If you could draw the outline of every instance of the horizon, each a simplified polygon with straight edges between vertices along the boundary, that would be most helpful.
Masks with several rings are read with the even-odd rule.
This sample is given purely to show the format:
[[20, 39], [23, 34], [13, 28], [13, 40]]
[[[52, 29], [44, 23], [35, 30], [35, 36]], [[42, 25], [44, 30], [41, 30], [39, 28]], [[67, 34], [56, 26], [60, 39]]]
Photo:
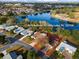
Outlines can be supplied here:
[[0, 0], [0, 2], [20, 2], [33, 3], [35, 2], [40, 3], [48, 3], [46, 2], [55, 3], [75, 3], [73, 2], [78, 3], [79, 3], [79, 0], [72, 0], [74, 1], [70, 0], [36, 0], [38, 1], [34, 0], [29, 0], [31, 1], [27, 0]]

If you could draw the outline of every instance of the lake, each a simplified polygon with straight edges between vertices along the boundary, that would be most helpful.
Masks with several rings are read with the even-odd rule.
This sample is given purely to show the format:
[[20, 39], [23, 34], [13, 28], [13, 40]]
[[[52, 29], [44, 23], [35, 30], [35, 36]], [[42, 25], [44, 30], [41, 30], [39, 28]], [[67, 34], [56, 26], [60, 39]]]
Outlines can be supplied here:
[[51, 14], [49, 13], [35, 13], [37, 14], [33, 14], [22, 16], [17, 16], [15, 17], [19, 20], [17, 20], [18, 23], [21, 22], [26, 18], [27, 18], [31, 21], [37, 21], [37, 22], [41, 21], [45, 21], [54, 26], [60, 26], [60, 27], [65, 29], [68, 30], [79, 30], [79, 24], [70, 22], [68, 21], [63, 20], [52, 17], [51, 18]]

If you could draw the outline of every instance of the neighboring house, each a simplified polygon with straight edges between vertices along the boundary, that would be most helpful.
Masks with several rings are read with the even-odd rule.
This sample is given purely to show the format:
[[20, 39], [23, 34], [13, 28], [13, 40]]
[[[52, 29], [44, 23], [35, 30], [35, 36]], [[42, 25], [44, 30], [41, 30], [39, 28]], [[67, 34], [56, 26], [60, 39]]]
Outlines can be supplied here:
[[47, 37], [46, 33], [35, 32], [33, 36], [32, 37], [32, 38], [40, 40], [39, 41], [39, 42], [44, 43], [48, 42], [47, 41]]
[[21, 35], [25, 35], [29, 36], [34, 32], [28, 29], [26, 30], [25, 30], [20, 33]]
[[8, 53], [9, 54], [4, 55], [2, 59], [23, 59], [22, 55], [17, 55], [16, 52], [12, 52]]
[[66, 50], [71, 54], [75, 54], [73, 53], [76, 52], [77, 48], [73, 46], [68, 44], [69, 43], [63, 42], [59, 43], [61, 44], [55, 49], [58, 51], [62, 52]]
[[9, 26], [5, 24], [1, 24], [3, 25], [0, 25], [0, 29], [3, 29], [9, 31], [13, 30], [16, 26]]
[[27, 35], [27, 33], [28, 35], [27, 30], [24, 30], [19, 34], [23, 35]]
[[15, 26], [9, 26], [5, 27], [5, 30], [10, 31], [14, 29], [15, 28], [17, 27]]
[[0, 29], [4, 29], [3, 25], [0, 25]]
[[6, 24], [2, 24], [1, 26], [0, 24], [0, 29], [5, 29], [6, 28]]
[[17, 34], [23, 31], [25, 29], [23, 27], [19, 27], [13, 31], [15, 32], [13, 33], [17, 33]]
[[65, 40], [64, 42], [59, 43], [61, 44], [55, 49], [58, 51], [66, 58], [64, 59], [72, 59], [72, 55], [76, 52], [77, 48], [72, 45], [68, 44]]

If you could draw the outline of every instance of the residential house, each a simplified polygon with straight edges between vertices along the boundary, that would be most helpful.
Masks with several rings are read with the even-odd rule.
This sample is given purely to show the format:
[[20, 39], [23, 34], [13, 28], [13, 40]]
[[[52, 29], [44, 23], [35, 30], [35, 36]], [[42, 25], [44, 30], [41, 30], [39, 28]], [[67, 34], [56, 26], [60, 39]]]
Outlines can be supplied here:
[[61, 42], [60, 44], [56, 49], [56, 50], [61, 52], [61, 53], [66, 50], [71, 54], [75, 54], [73, 53], [76, 52], [77, 48], [65, 42]]
[[25, 35], [29, 36], [34, 32], [28, 29], [26, 30], [24, 30], [19, 34], [24, 35]]
[[12, 52], [8, 53], [9, 54], [4, 55], [2, 59], [23, 59], [22, 55], [17, 55], [16, 52]]
[[5, 27], [5, 30], [10, 31], [14, 29], [15, 28], [17, 27], [15, 26], [9, 26]]
[[13, 31], [15, 32], [13, 33], [17, 33], [18, 34], [24, 30], [24, 28], [23, 27], [19, 27]]

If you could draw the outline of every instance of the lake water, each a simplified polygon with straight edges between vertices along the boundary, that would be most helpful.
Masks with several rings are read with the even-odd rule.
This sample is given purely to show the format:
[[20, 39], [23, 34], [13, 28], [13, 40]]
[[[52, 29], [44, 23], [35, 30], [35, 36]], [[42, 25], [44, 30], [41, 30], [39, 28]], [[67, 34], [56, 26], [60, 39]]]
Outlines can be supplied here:
[[[51, 17], [50, 13], [41, 13], [43, 14], [37, 13], [39, 14], [35, 14], [25, 15], [24, 18], [27, 18], [31, 21], [38, 21], [36, 22], [41, 21], [45, 21], [54, 26], [59, 26], [67, 30], [79, 30], [79, 24], [73, 25], [75, 24], [71, 24], [67, 21], [63, 21], [59, 19]], [[24, 20], [22, 17], [23, 16], [17, 16], [15, 17], [19, 20], [16, 22], [20, 22]]]

